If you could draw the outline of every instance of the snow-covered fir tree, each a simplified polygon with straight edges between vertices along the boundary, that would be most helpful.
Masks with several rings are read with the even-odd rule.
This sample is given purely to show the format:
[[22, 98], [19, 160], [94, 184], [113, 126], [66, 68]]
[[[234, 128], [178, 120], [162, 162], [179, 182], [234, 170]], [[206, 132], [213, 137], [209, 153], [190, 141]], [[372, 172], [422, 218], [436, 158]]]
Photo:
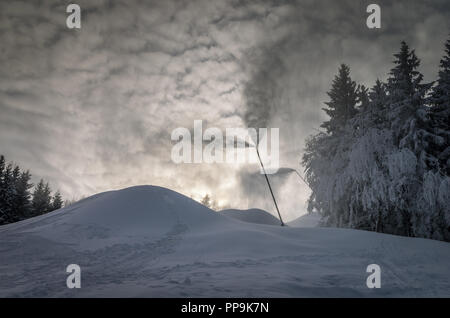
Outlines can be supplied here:
[[432, 93], [429, 99], [430, 107], [430, 116], [432, 120], [432, 124], [433, 132], [439, 137], [434, 140], [430, 146], [430, 151], [438, 158], [440, 171], [450, 177], [450, 38], [445, 45], [445, 54], [440, 63], [440, 68], [436, 84], [433, 88]]
[[[442, 173], [442, 165], [446, 163], [446, 159], [442, 160], [442, 153], [448, 146], [448, 112], [448, 98], [445, 91], [449, 61], [445, 58], [441, 62], [440, 80], [434, 90], [431, 109], [426, 97], [432, 85], [422, 83], [423, 77], [419, 71], [420, 61], [403, 41], [399, 53], [395, 55], [394, 65], [385, 84], [378, 80], [368, 93], [364, 86], [351, 85], [352, 89], [346, 96], [351, 98], [340, 97], [340, 92], [345, 93], [343, 82], [351, 82], [345, 68], [341, 68], [329, 94], [332, 101], [326, 104], [334, 106], [325, 110], [331, 119], [321, 126], [328, 130], [308, 138], [302, 162], [312, 193], [309, 199], [309, 210], [316, 210], [322, 214], [324, 225], [348, 227], [404, 235], [449, 240], [449, 227], [450, 185], [449, 178]], [[339, 101], [350, 101], [356, 110], [343, 117], [338, 111]], [[443, 141], [439, 152], [435, 146], [435, 141]], [[338, 77], [346, 77], [347, 81], [339, 81]]]
[[349, 124], [349, 120], [357, 113], [358, 91], [356, 83], [350, 78], [350, 68], [346, 65], [342, 64], [339, 69], [338, 73], [333, 80], [331, 90], [327, 93], [331, 100], [325, 104], [329, 107], [323, 109], [331, 118], [320, 126], [327, 130], [307, 140], [306, 145], [305, 153], [302, 161], [306, 168], [306, 174], [309, 184], [313, 191], [308, 203], [309, 209], [311, 211], [316, 209], [320, 211], [329, 225], [343, 226], [348, 220], [348, 208], [344, 198], [346, 194], [344, 181], [341, 176], [347, 166], [348, 160], [347, 156], [348, 152], [349, 140], [351, 137], [346, 129]]

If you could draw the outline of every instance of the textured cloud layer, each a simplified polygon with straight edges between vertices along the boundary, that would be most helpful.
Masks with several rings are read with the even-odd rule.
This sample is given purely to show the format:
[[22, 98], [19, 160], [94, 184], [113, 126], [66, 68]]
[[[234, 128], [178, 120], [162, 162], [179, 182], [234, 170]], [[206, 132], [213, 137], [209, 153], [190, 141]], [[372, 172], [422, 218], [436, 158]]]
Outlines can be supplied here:
[[[280, 127], [281, 165], [297, 168], [305, 137], [325, 118], [320, 109], [326, 99], [325, 93], [339, 64], [348, 63], [356, 80], [371, 85], [377, 77], [385, 78], [393, 53], [403, 39], [411, 44], [423, 60], [422, 69], [428, 79], [434, 76], [449, 28], [449, 5], [447, 0], [437, 0], [430, 4], [420, 1], [378, 1], [382, 8], [382, 30], [368, 30], [365, 25], [367, 1], [308, 0], [295, 2], [261, 1], [77, 1], [82, 10], [82, 30], [68, 30], [65, 25], [65, 4], [57, 1], [28, 1], [0, 2], [0, 153], [33, 171], [36, 177], [45, 177], [68, 198], [138, 184], [155, 184], [168, 187], [196, 198], [208, 193], [225, 205], [240, 207], [252, 206], [273, 209], [267, 195], [264, 180], [254, 175], [259, 167], [249, 166], [190, 164], [174, 165], [170, 158], [172, 130], [180, 126], [192, 128], [194, 119], [202, 119], [210, 127]], [[303, 212], [308, 190], [294, 176], [272, 178], [288, 219]]]

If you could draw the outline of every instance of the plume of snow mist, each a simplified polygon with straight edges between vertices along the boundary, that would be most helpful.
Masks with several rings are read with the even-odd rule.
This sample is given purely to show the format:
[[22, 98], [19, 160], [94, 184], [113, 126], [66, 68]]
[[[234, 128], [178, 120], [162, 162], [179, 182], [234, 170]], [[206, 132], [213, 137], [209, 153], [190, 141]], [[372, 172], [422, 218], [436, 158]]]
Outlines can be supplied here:
[[[256, 128], [258, 132], [260, 128], [268, 128], [269, 121], [276, 111], [281, 89], [280, 82], [277, 81], [285, 71], [285, 66], [282, 60], [274, 48], [272, 49], [262, 49], [258, 55], [250, 57], [249, 62], [252, 68], [249, 80], [246, 82], [243, 93], [246, 107], [243, 119], [248, 128]], [[257, 144], [260, 139], [253, 141]]]

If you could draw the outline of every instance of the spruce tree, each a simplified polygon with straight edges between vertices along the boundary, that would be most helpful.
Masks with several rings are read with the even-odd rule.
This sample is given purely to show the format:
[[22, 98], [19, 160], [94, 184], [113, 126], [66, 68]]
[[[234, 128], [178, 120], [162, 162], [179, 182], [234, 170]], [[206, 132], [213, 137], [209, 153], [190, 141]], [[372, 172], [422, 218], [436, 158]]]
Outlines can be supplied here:
[[327, 133], [334, 135], [342, 131], [347, 121], [357, 113], [356, 106], [358, 99], [358, 92], [356, 83], [350, 78], [350, 69], [347, 65], [342, 64], [339, 69], [338, 73], [333, 80], [331, 90], [327, 93], [330, 98], [330, 101], [325, 103], [328, 107], [323, 109], [330, 118], [328, 121], [325, 122], [320, 126], [326, 129]]
[[0, 155], [0, 178], [2, 178], [4, 169], [5, 169], [5, 157], [2, 155]]
[[33, 195], [32, 206], [32, 216], [36, 216], [39, 215], [44, 214], [50, 211], [51, 207], [51, 191], [47, 182], [45, 184], [43, 179], [41, 179], [35, 188]]
[[52, 208], [51, 202], [52, 198], [51, 193], [51, 189], [48, 182], [45, 185], [44, 190], [45, 208], [43, 213], [47, 213], [47, 212], [51, 211], [51, 206]]
[[62, 208], [63, 204], [62, 197], [59, 191], [57, 191], [53, 197], [52, 200], [51, 210], [57, 210], [61, 208]]
[[433, 88], [431, 96], [429, 100], [431, 108], [430, 109], [430, 115], [432, 123], [432, 127], [433, 131], [437, 137], [430, 144], [430, 152], [434, 154], [438, 159], [439, 170], [445, 175], [450, 176], [450, 38], [445, 45], [445, 54], [440, 63], [440, 68], [436, 84]]
[[364, 85], [360, 85], [357, 90], [357, 112], [351, 120], [351, 128], [355, 130], [356, 135], [362, 135], [367, 129], [375, 124], [373, 116], [376, 116], [376, 110], [373, 104], [373, 90], [376, 89], [375, 87], [371, 90], [367, 89]]
[[16, 193], [15, 200], [14, 204], [15, 212], [19, 219], [25, 219], [31, 216], [31, 196], [30, 189], [34, 186], [30, 182], [31, 175], [29, 171], [23, 171], [20, 175], [16, 182]]
[[5, 159], [3, 155], [0, 155], [0, 225], [6, 223], [7, 221], [7, 217], [5, 207], [3, 200], [4, 192], [5, 192], [3, 180], [4, 173], [5, 167]]
[[351, 214], [348, 226], [356, 228], [377, 231], [383, 231], [384, 218], [388, 210], [385, 189], [386, 181], [386, 169], [382, 163], [386, 155], [392, 148], [392, 142], [391, 133], [387, 126], [385, 118], [385, 105], [387, 96], [385, 86], [381, 81], [377, 80], [374, 86], [367, 93], [363, 86], [363, 99], [359, 98], [361, 101], [358, 114], [352, 119], [353, 125], [349, 125], [347, 134], [353, 135], [349, 143], [348, 156], [348, 164], [341, 177], [346, 181], [352, 194], [348, 197], [348, 204]]
[[423, 76], [418, 70], [420, 61], [415, 54], [414, 50], [410, 50], [406, 43], [402, 42], [400, 52], [396, 54], [395, 67], [391, 70], [387, 85], [388, 97], [388, 118], [391, 123], [391, 129], [394, 135], [394, 142], [397, 150], [389, 155], [386, 160], [391, 179], [389, 186], [389, 191], [393, 208], [388, 223], [394, 225], [398, 234], [427, 237], [436, 230], [440, 232], [433, 223], [438, 217], [438, 210], [430, 199], [430, 195], [437, 192], [441, 182], [438, 176], [432, 175], [438, 164], [438, 160], [430, 149], [430, 145], [438, 138], [432, 128], [432, 121], [429, 115], [426, 96], [432, 84], [422, 84]]
[[413, 152], [419, 160], [418, 164], [419, 174], [424, 172], [428, 166], [432, 166], [435, 161], [433, 157], [426, 153], [427, 143], [434, 137], [429, 130], [429, 119], [427, 115], [426, 101], [425, 97], [432, 84], [423, 84], [423, 75], [417, 70], [420, 65], [420, 61], [417, 57], [414, 50], [410, 50], [407, 44], [403, 41], [401, 44], [400, 52], [396, 54], [394, 62], [396, 65], [390, 72], [387, 87], [387, 91], [389, 96], [388, 105], [388, 119], [391, 123], [391, 127], [395, 134], [397, 145], [401, 148], [407, 148]]
[[357, 89], [357, 97], [358, 109], [363, 111], [367, 109], [370, 105], [369, 90], [363, 85], [359, 85]]
[[15, 192], [14, 185], [13, 168], [12, 164], [9, 164], [4, 168], [0, 182], [0, 206], [2, 207], [1, 216], [3, 223], [7, 223], [14, 222], [15, 219], [14, 216], [13, 204], [14, 200], [14, 190]]
[[317, 210], [326, 219], [328, 225], [337, 226], [345, 226], [352, 222], [348, 204], [349, 196], [352, 191], [351, 187], [342, 176], [348, 164], [348, 149], [352, 142], [354, 125], [353, 119], [358, 112], [356, 105], [360, 104], [364, 109], [368, 104], [367, 91], [364, 86], [359, 86], [350, 78], [350, 70], [347, 65], [342, 64], [332, 83], [332, 87], [328, 93], [331, 100], [325, 103], [328, 107], [323, 109], [331, 118], [320, 126], [326, 129], [326, 133], [320, 133], [307, 140], [305, 151], [302, 162], [306, 169], [306, 177], [313, 192], [308, 203], [308, 211]]
[[11, 179], [10, 189], [11, 193], [11, 222], [15, 222], [20, 220], [22, 219], [21, 212], [18, 208], [17, 204], [18, 196], [18, 192], [17, 187], [18, 183], [21, 173], [19, 166], [15, 165], [13, 169], [12, 168]]
[[445, 45], [445, 52], [443, 57], [440, 62], [440, 66], [437, 80], [428, 101], [430, 107], [429, 111], [431, 120], [431, 128], [434, 135], [428, 145], [428, 152], [437, 158], [437, 163], [433, 170], [427, 173], [424, 178], [423, 195], [421, 200], [419, 200], [420, 208], [427, 210], [434, 210], [433, 217], [429, 222], [429, 231], [431, 231], [430, 238], [441, 239], [450, 241], [450, 210], [449, 206], [450, 194], [450, 38]]
[[63, 203], [62, 197], [59, 191], [52, 197], [50, 186], [41, 179], [34, 189], [33, 194], [30, 193], [34, 185], [30, 183], [31, 175], [29, 171], [21, 171], [20, 167], [11, 163], [6, 164], [5, 156], [0, 155], [0, 225], [19, 221], [31, 217], [43, 214], [62, 207]]
[[375, 84], [369, 93], [369, 97], [371, 105], [370, 113], [371, 119], [376, 127], [384, 127], [387, 125], [386, 114], [386, 99], [387, 101], [386, 85], [377, 79]]

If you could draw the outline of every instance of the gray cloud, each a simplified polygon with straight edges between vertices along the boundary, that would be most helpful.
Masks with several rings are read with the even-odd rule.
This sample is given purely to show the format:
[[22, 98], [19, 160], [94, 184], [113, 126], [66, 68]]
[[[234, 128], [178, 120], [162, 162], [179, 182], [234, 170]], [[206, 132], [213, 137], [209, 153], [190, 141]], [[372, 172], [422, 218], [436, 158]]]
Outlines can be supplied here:
[[[177, 127], [192, 128], [194, 119], [203, 119], [208, 126], [221, 128], [253, 126], [280, 127], [282, 166], [297, 168], [304, 140], [325, 117], [321, 109], [334, 73], [341, 62], [348, 63], [356, 80], [369, 86], [379, 77], [385, 79], [392, 57], [402, 39], [407, 40], [423, 60], [422, 70], [428, 80], [434, 77], [449, 28], [449, 6], [447, 0], [435, 0], [432, 4], [421, 1], [378, 1], [382, 8], [382, 30], [368, 30], [365, 26], [367, 1], [304, 0], [300, 1], [133, 1], [76, 1], [82, 7], [82, 30], [68, 30], [65, 26], [65, 3], [50, 0], [0, 2], [0, 152], [33, 172], [36, 178], [45, 177], [68, 198], [136, 184], [158, 184], [197, 198], [208, 193], [225, 205], [243, 208], [260, 204], [273, 212], [270, 196], [260, 194], [267, 190], [256, 166], [212, 165], [174, 165], [170, 159], [171, 143], [170, 132]], [[308, 189], [290, 175], [272, 179], [285, 212], [290, 219], [303, 212]], [[282, 199], [292, 195], [296, 200]]]

